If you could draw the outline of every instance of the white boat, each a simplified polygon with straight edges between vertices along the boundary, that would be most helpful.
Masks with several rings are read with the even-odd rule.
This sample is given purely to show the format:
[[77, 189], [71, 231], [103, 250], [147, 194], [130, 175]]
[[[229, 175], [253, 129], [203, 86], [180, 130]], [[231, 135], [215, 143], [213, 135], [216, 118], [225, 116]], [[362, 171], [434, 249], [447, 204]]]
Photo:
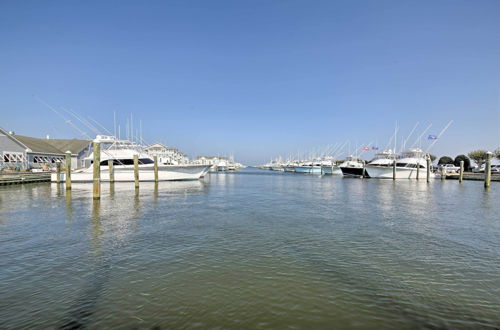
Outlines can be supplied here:
[[[396, 160], [396, 179], [413, 179], [417, 177], [417, 166], [420, 178], [425, 178], [427, 169], [427, 160], [428, 154], [418, 148], [414, 148], [402, 153], [401, 158]], [[366, 171], [371, 178], [384, 178], [393, 179], [393, 160], [388, 158], [385, 162], [380, 161], [377, 165], [372, 163], [366, 166]], [[434, 178], [435, 174], [431, 172], [429, 177]]]
[[[129, 141], [123, 140], [117, 140], [111, 136], [104, 136], [98, 135], [95, 141], [101, 143], [100, 166], [100, 178], [101, 182], [109, 182], [110, 178], [110, 173], [108, 165], [109, 160], [113, 160], [113, 165], [114, 181], [119, 182], [134, 181], [134, 155], [138, 155], [139, 169], [139, 181], [154, 181], [154, 161], [149, 155], [142, 151], [141, 147]], [[198, 180], [208, 172], [210, 165], [170, 165], [158, 164], [158, 181]], [[72, 182], [93, 182], [93, 163], [90, 166], [84, 169], [74, 171], [70, 174]], [[57, 181], [57, 173], [52, 173], [51, 179], [52, 183]], [[64, 181], [66, 177], [66, 173], [60, 173], [60, 180]], [[93, 160], [93, 152], [87, 159]]]
[[342, 171], [341, 171], [340, 167], [337, 166], [335, 161], [332, 159], [327, 159], [329, 160], [324, 160], [321, 162], [322, 170], [322, 174], [327, 175], [342, 175]]

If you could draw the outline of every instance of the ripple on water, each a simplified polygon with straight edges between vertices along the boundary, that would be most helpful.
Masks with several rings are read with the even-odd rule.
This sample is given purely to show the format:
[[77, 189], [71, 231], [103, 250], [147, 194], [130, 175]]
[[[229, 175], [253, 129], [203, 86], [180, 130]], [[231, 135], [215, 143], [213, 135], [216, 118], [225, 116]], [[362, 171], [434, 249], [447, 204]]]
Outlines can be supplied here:
[[127, 185], [104, 186], [100, 204], [91, 203], [89, 186], [75, 185], [70, 197], [52, 184], [0, 188], [0, 326], [7, 328], [85, 327], [94, 328], [187, 328], [202, 327], [245, 328], [329, 328], [333, 327], [374, 328], [471, 328], [499, 326], [500, 294], [500, 225], [496, 219], [499, 209], [497, 189], [492, 189], [485, 195], [480, 184], [469, 182], [460, 185], [455, 182], [422, 182], [382, 180], [347, 180], [339, 178], [249, 171], [235, 174], [212, 174], [202, 182], [161, 183], [156, 190], [153, 184], [143, 184], [137, 194]]

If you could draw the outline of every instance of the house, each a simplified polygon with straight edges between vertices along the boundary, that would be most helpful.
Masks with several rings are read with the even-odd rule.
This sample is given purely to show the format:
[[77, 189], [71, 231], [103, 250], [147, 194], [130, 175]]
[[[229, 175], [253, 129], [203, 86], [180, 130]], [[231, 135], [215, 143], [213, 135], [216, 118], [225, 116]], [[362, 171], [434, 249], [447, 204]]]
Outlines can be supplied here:
[[156, 143], [145, 148], [146, 153], [152, 157], [157, 156], [160, 164], [186, 164], [189, 160], [187, 156], [176, 148], [174, 147], [169, 147], [164, 145], [160, 143]]
[[64, 162], [66, 155], [66, 151], [71, 151], [71, 156], [72, 168], [79, 168], [85, 166], [84, 158], [89, 154], [91, 141], [87, 140], [68, 139], [44, 139], [18, 135], [0, 128], [0, 154], [1, 158], [0, 165], [0, 169], [7, 168], [20, 168], [25, 169], [49, 167], [53, 167], [56, 162]]

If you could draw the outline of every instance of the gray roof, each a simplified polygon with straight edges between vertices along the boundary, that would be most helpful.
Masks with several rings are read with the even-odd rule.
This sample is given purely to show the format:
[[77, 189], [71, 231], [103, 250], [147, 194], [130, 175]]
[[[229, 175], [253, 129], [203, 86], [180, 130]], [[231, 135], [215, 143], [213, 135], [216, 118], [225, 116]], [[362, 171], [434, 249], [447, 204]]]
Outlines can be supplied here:
[[63, 154], [69, 150], [73, 154], [77, 154], [91, 142], [88, 140], [81, 140], [73, 139], [69, 140], [63, 139], [43, 139], [17, 135], [12, 136], [34, 152], [39, 153]]
[[80, 152], [89, 145], [92, 141], [88, 140], [68, 139], [46, 139], [45, 142], [51, 145], [59, 150], [63, 152], [65, 152], [69, 150], [73, 154], [77, 154]]

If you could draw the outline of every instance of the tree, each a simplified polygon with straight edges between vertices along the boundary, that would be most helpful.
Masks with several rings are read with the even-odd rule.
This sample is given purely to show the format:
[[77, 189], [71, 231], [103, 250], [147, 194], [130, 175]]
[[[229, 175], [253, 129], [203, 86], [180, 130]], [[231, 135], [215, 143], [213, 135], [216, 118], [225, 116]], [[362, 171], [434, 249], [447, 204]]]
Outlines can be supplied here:
[[471, 163], [469, 158], [465, 155], [461, 154], [461, 155], [456, 156], [454, 161], [454, 165], [456, 166], [460, 166], [460, 161], [464, 161], [464, 171], [470, 171], [470, 167]]
[[429, 154], [430, 160], [431, 158], [431, 163], [433, 163], [436, 159], [437, 157], [435, 155], [431, 154]]
[[479, 167], [481, 167], [484, 162], [486, 161], [487, 157], [487, 151], [483, 150], [477, 150], [469, 152], [468, 157], [474, 161], [478, 166]]
[[498, 148], [494, 151], [494, 156], [498, 159], [500, 159], [500, 147]]
[[439, 159], [438, 164], [438, 165], [453, 164], [454, 160], [451, 157], [447, 156], [443, 156]]

